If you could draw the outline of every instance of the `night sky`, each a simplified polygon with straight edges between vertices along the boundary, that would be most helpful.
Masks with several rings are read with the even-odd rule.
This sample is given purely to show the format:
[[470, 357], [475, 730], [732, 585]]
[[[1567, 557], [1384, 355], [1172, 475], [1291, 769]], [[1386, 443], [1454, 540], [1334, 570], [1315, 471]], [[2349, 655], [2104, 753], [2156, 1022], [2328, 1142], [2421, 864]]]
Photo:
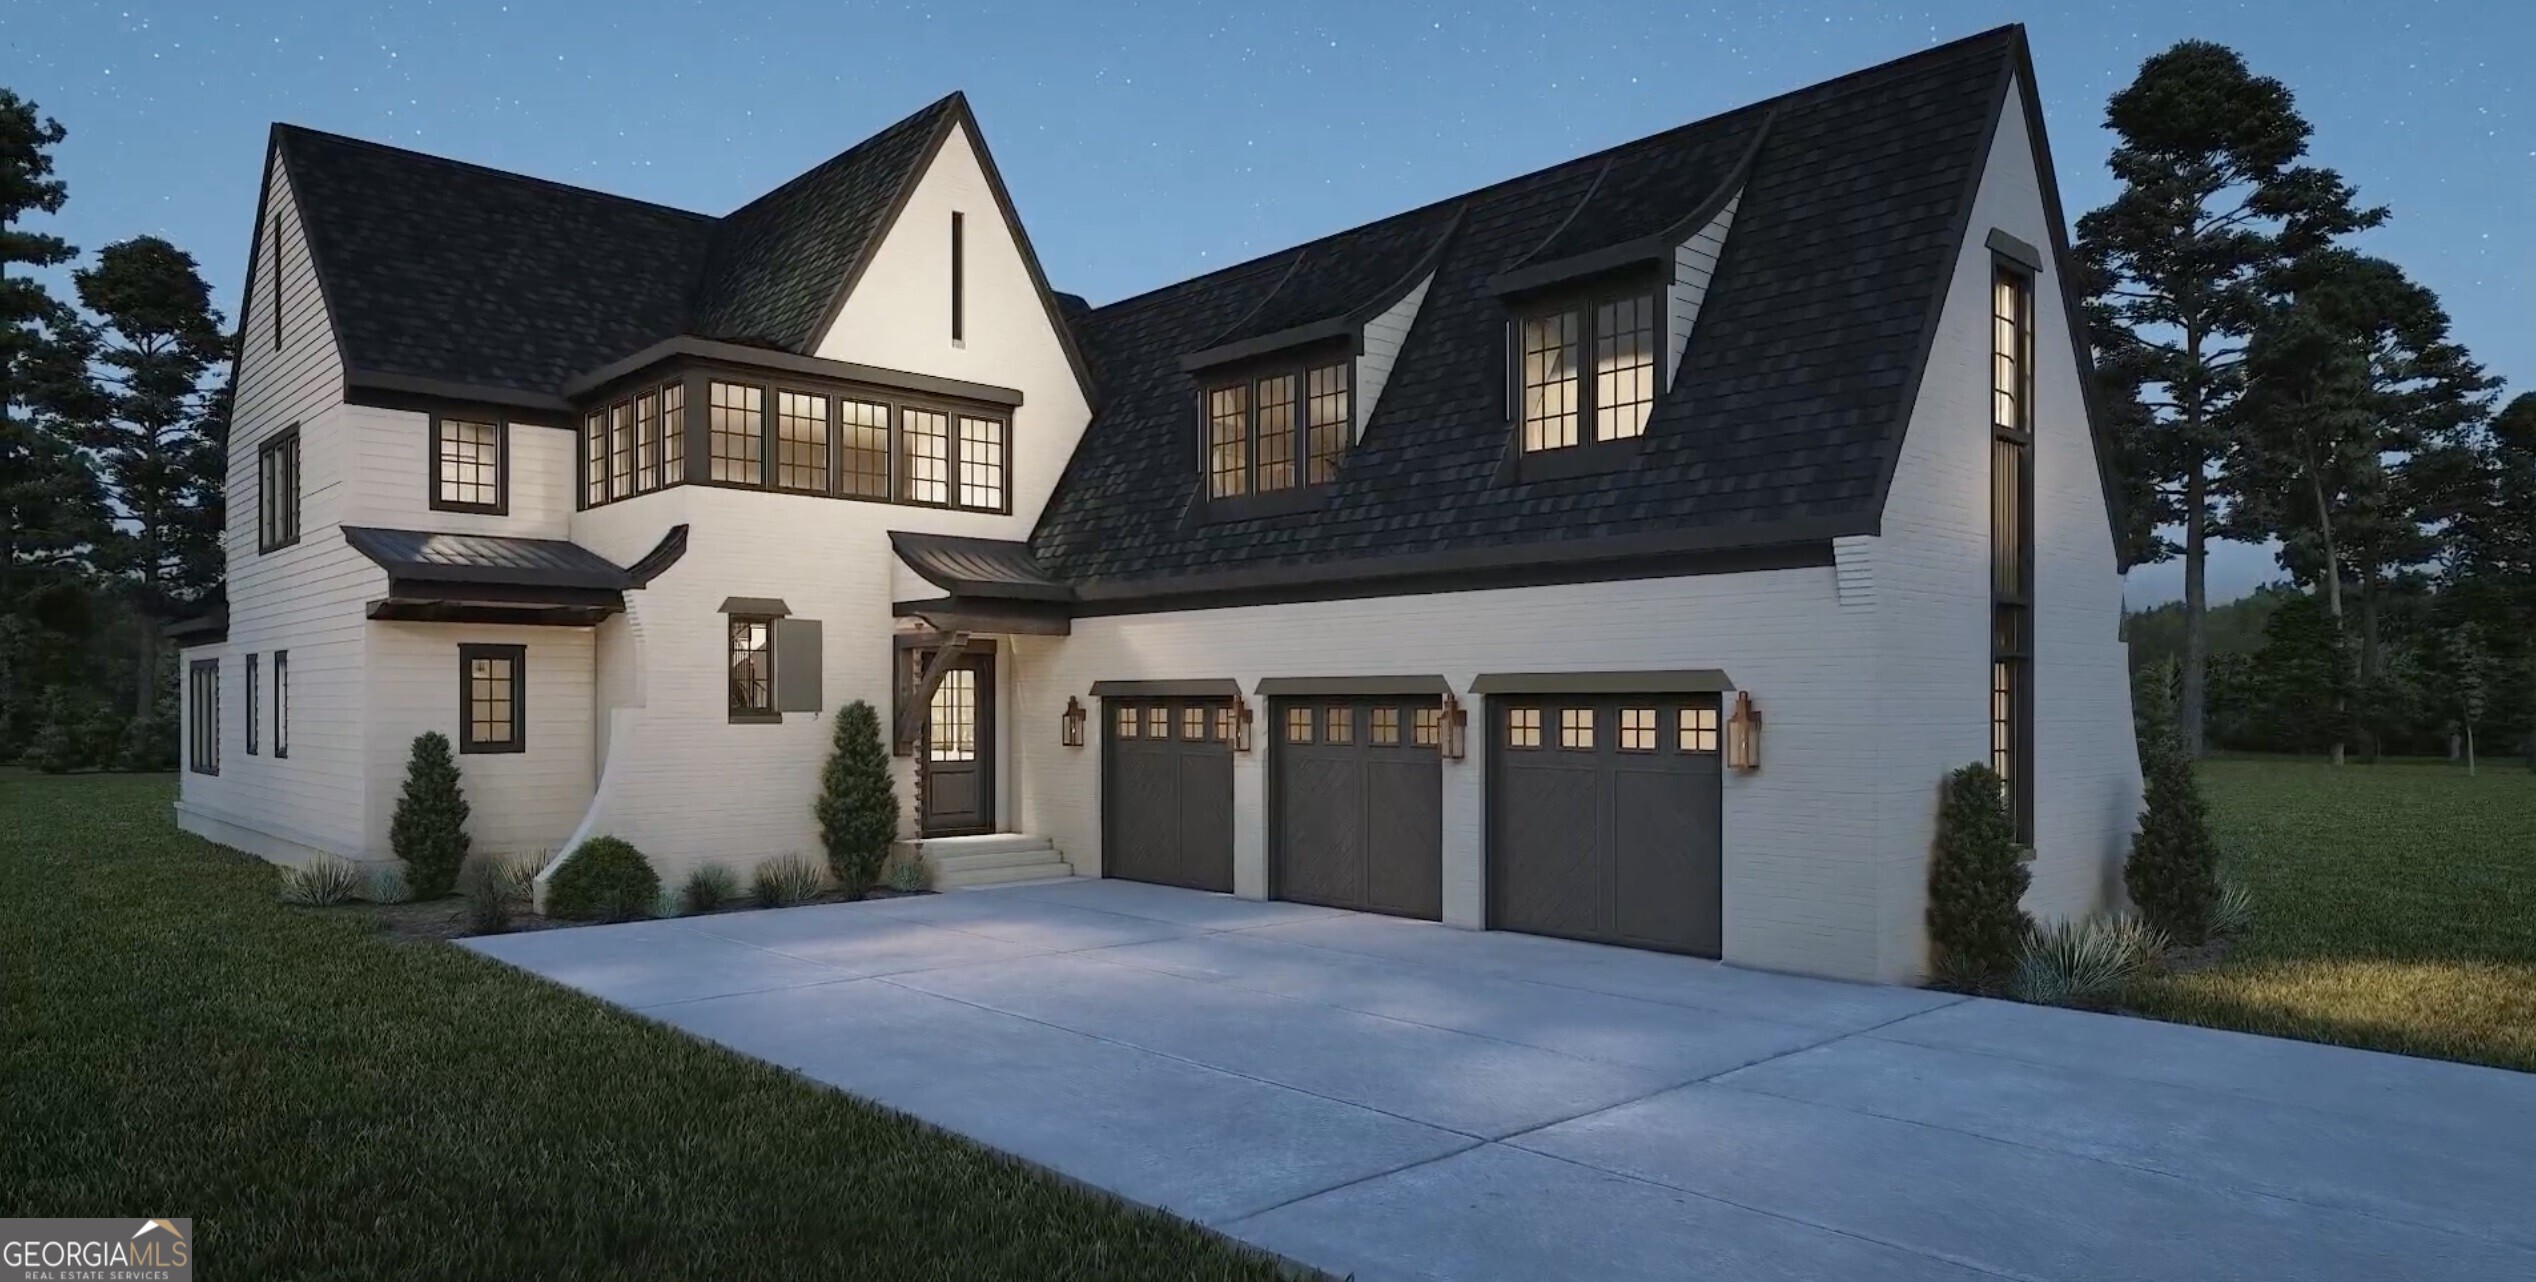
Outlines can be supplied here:
[[[770, 0], [548, 4], [455, 0], [398, 4], [0, 0], [0, 79], [72, 131], [57, 154], [72, 200], [51, 228], [87, 250], [133, 234], [160, 234], [193, 252], [234, 317], [268, 123], [283, 120], [711, 213], [723, 213], [953, 88], [967, 90], [1053, 284], [1101, 303], [2012, 20], [2029, 23], [2065, 200], [2072, 217], [2109, 196], [2101, 106], [2146, 56], [2185, 36], [2219, 40], [2292, 87], [2315, 130], [2314, 159], [2339, 169], [2395, 217], [2361, 242], [2441, 293], [2463, 342], [2519, 391], [2536, 381], [2536, 76], [2536, 6], [2508, 1], [2383, 3], [1852, 3], [1716, 6], [1352, 3], [879, 6]], [[2232, 596], [2278, 573], [2262, 549], [2232, 547], [2213, 560], [2213, 596]], [[2172, 564], [2133, 572], [2134, 603], [2175, 595], [2181, 572]]]

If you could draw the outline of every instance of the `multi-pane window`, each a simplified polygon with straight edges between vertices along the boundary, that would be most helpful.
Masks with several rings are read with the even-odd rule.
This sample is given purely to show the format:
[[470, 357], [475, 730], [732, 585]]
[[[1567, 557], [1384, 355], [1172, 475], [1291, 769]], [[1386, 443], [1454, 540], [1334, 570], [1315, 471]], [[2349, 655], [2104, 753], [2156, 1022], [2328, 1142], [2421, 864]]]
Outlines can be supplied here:
[[244, 659], [244, 743], [247, 756], [258, 755], [259, 739], [259, 711], [260, 699], [258, 654], [248, 653]]
[[1427, 747], [1439, 746], [1441, 741], [1442, 711], [1439, 707], [1420, 707], [1413, 710], [1411, 737], [1412, 746]]
[[187, 765], [193, 772], [209, 775], [218, 775], [219, 665], [217, 659], [202, 659], [191, 662], [188, 674], [187, 703], [188, 738]]
[[297, 543], [300, 533], [300, 458], [298, 429], [295, 425], [273, 435], [258, 448], [259, 552], [268, 552]]
[[503, 425], [498, 422], [484, 422], [435, 417], [432, 436], [434, 457], [432, 507], [440, 509], [499, 513], [503, 508]]
[[1621, 751], [1652, 752], [1657, 749], [1657, 709], [1648, 708], [1624, 708], [1619, 711], [1618, 747]]
[[1396, 746], [1400, 740], [1400, 724], [1399, 709], [1395, 707], [1376, 707], [1371, 711], [1370, 743], [1380, 746]]
[[1307, 707], [1291, 707], [1286, 710], [1285, 723], [1286, 740], [1291, 743], [1308, 743], [1313, 741], [1314, 711]]
[[683, 483], [685, 479], [686, 407], [686, 386], [682, 383], [671, 383], [661, 388], [659, 395], [662, 431], [660, 475], [659, 485], [666, 486]]
[[902, 499], [919, 504], [946, 505], [950, 498], [950, 415], [939, 411], [907, 407], [901, 409], [901, 453], [905, 460], [900, 492]]
[[945, 671], [929, 702], [926, 728], [926, 759], [937, 762], [969, 762], [977, 758], [978, 674], [974, 668], [954, 667]]
[[772, 718], [776, 716], [773, 698], [774, 661], [773, 642], [773, 622], [772, 618], [734, 615], [728, 618], [728, 710], [733, 719]]
[[958, 417], [958, 506], [986, 510], [1001, 510], [1005, 500], [1004, 424], [999, 420], [963, 415]]
[[1229, 707], [1218, 707], [1212, 710], [1212, 739], [1221, 742], [1230, 742], [1234, 736], [1234, 711]]
[[276, 650], [272, 655], [273, 716], [272, 723], [273, 758], [283, 759], [288, 757], [289, 704], [288, 651]]
[[1714, 707], [1686, 707], [1679, 710], [1677, 749], [1682, 752], [1714, 753], [1718, 750], [1718, 710]]
[[1323, 741], [1330, 744], [1346, 744], [1354, 742], [1354, 708], [1345, 706], [1335, 706], [1325, 709]]
[[500, 753], [524, 751], [524, 683], [525, 647], [516, 645], [466, 644], [459, 646], [462, 714], [460, 752], [465, 753]]
[[825, 492], [828, 487], [828, 415], [829, 397], [779, 390], [776, 395], [776, 488], [810, 492]]
[[1568, 708], [1560, 710], [1560, 747], [1568, 749], [1590, 750], [1594, 747], [1595, 711], [1589, 708]]
[[1146, 737], [1154, 739], [1166, 739], [1170, 737], [1170, 723], [1169, 710], [1165, 707], [1157, 705], [1147, 708], [1147, 732]]
[[612, 493], [620, 498], [635, 493], [633, 482], [636, 456], [633, 406], [630, 401], [620, 401], [610, 408], [610, 472]]
[[1657, 303], [1653, 294], [1639, 291], [1525, 316], [1518, 325], [1518, 406], [1523, 451], [1542, 452], [1594, 442], [1630, 439], [1642, 434], [1656, 395]]
[[1991, 476], [1992, 654], [1989, 711], [1992, 767], [2001, 777], [2018, 841], [2033, 841], [2032, 649], [2030, 621], [2034, 590], [2033, 539], [2034, 349], [2032, 280], [2025, 272], [2003, 265], [1994, 274], [1993, 319]]
[[1541, 710], [1537, 708], [1511, 708], [1507, 715], [1507, 747], [1522, 749], [1539, 748], [1542, 743], [1542, 729]]
[[1139, 737], [1140, 715], [1138, 708], [1132, 705], [1121, 705], [1115, 709], [1114, 720], [1114, 736], [1121, 739], [1133, 739]]
[[890, 405], [881, 402], [847, 399], [840, 402], [841, 456], [838, 477], [838, 493], [849, 496], [886, 499], [890, 492]]
[[764, 389], [754, 385], [716, 381], [709, 384], [709, 411], [708, 428], [712, 481], [748, 485], [764, 485], [763, 435]]
[[635, 492], [646, 492], [660, 485], [660, 455], [662, 423], [657, 392], [646, 392], [635, 397], [634, 408], [636, 427], [636, 459]]
[[1194, 742], [1206, 738], [1206, 709], [1195, 706], [1187, 706], [1182, 709], [1180, 738]]
[[585, 490], [585, 507], [595, 507], [610, 500], [607, 458], [606, 414], [603, 410], [586, 414], [583, 431]]
[[1300, 485], [1320, 485], [1334, 480], [1350, 440], [1348, 363], [1341, 361], [1274, 373], [1210, 388], [1207, 394], [1205, 467], [1210, 498], [1225, 499], [1289, 491]]

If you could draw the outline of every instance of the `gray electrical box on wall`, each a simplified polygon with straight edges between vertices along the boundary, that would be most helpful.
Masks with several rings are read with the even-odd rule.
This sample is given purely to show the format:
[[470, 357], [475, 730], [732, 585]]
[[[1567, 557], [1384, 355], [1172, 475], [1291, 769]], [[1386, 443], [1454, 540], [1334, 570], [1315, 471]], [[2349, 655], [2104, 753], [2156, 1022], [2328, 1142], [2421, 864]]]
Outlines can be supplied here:
[[822, 710], [823, 667], [823, 628], [819, 620], [783, 617], [774, 620], [775, 684], [775, 709], [779, 712], [817, 712]]

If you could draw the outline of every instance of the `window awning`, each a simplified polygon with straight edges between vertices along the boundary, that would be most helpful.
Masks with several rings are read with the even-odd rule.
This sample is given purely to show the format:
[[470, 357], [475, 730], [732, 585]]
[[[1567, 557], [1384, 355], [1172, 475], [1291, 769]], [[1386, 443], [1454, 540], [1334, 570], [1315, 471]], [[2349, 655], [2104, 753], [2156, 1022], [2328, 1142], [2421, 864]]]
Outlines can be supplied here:
[[687, 526], [674, 526], [653, 549], [631, 567], [621, 567], [570, 541], [350, 526], [342, 527], [346, 542], [388, 572], [389, 594], [368, 604], [367, 618], [398, 621], [515, 623], [586, 627], [624, 609], [622, 591], [644, 586], [675, 563], [686, 548]]

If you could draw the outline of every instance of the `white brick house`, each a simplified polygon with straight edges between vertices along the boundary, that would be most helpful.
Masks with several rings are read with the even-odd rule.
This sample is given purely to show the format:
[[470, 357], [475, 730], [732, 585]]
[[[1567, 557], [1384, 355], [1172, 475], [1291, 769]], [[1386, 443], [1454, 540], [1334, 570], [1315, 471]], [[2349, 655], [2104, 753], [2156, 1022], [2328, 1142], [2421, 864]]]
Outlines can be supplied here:
[[2063, 916], [2108, 903], [2138, 806], [2104, 450], [2066, 287], [2067, 239], [2021, 30], [2009, 27], [1098, 308], [1050, 290], [964, 99], [940, 101], [730, 215], [712, 218], [286, 126], [275, 128], [255, 235], [231, 452], [230, 609], [189, 631], [184, 827], [272, 859], [381, 861], [411, 739], [433, 729], [457, 743], [477, 849], [555, 854], [602, 832], [635, 842], [672, 882], [694, 865], [818, 850], [809, 803], [838, 708], [868, 699], [896, 732], [905, 833], [957, 881], [1040, 875], [1119, 876], [1720, 956], [1754, 966], [1903, 982], [1925, 973], [1924, 891], [1939, 779], [1974, 759], [2000, 767], [2035, 855], [2031, 910]]

